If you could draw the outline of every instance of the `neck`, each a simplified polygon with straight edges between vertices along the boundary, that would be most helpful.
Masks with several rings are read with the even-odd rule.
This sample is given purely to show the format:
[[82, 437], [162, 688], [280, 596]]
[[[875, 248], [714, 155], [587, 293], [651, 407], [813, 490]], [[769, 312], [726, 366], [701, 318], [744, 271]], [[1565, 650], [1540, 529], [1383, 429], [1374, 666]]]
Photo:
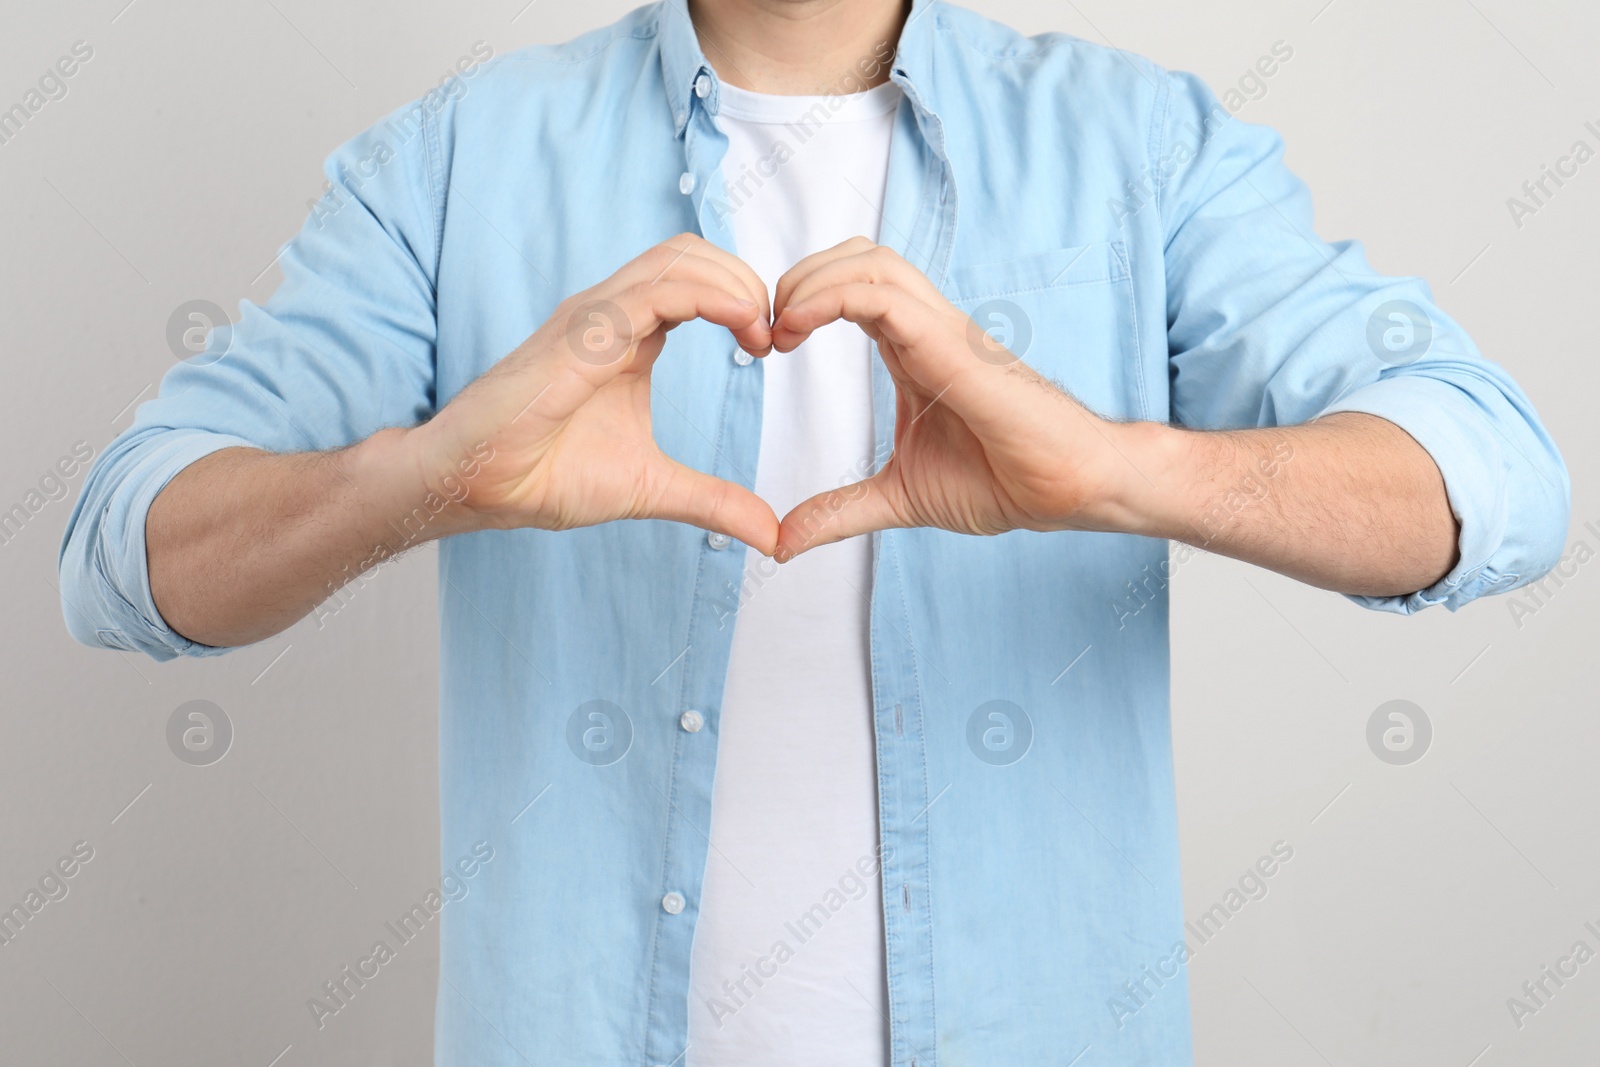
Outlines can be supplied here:
[[690, 0], [690, 10], [702, 50], [722, 81], [742, 89], [778, 95], [817, 95], [861, 91], [887, 81], [893, 50], [910, 9], [910, 0]]

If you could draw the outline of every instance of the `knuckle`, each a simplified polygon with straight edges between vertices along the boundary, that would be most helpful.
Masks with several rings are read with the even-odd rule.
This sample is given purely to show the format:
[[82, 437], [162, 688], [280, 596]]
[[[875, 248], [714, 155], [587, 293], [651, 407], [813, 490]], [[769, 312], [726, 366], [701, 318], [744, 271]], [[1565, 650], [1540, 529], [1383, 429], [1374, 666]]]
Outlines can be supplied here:
[[668, 260], [696, 250], [707, 243], [695, 233], [683, 232], [663, 242], [653, 250]]
[[682, 253], [669, 242], [664, 242], [651, 248], [641, 255], [640, 261], [653, 270], [663, 269]]
[[552, 328], [565, 329], [567, 324], [580, 309], [596, 300], [595, 290], [584, 290], [567, 297], [557, 304], [546, 321]]
[[653, 306], [652, 296], [661, 291], [662, 287], [674, 284], [663, 278], [659, 283], [654, 284], [642, 281], [636, 281], [628, 285], [617, 294], [617, 301], [627, 308], [649, 307]]
[[889, 270], [895, 269], [901, 261], [900, 256], [887, 246], [874, 245], [867, 254], [875, 265], [882, 269]]

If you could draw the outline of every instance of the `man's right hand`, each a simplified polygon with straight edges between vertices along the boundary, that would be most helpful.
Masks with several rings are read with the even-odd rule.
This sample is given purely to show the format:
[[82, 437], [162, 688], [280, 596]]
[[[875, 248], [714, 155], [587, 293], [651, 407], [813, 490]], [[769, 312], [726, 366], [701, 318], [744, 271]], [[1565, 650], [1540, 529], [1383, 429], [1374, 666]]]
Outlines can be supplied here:
[[769, 556], [775, 550], [780, 523], [768, 504], [743, 487], [687, 467], [663, 455], [653, 439], [651, 424], [651, 370], [671, 328], [696, 317], [728, 328], [742, 348], [759, 357], [771, 350], [770, 311], [765, 285], [746, 263], [694, 234], [683, 234], [645, 252], [601, 283], [564, 301], [542, 328], [451, 400], [431, 421], [406, 433], [406, 446], [428, 488], [438, 490], [448, 476], [460, 477], [458, 465], [486, 442], [494, 457], [474, 474], [450, 524], [453, 529], [513, 528], [570, 529], [621, 519], [668, 519], [731, 535]]
[[[151, 594], [166, 624], [190, 640], [215, 647], [248, 644], [284, 630], [362, 570], [426, 540], [484, 529], [567, 529], [626, 518], [666, 518], [725, 533], [768, 555], [775, 551], [780, 524], [770, 507], [747, 489], [676, 463], [659, 452], [651, 432], [651, 369], [672, 326], [698, 317], [725, 326], [750, 353], [764, 356], [771, 348], [769, 301], [758, 275], [739, 259], [690, 234], [649, 250], [602, 283], [563, 302], [548, 322], [417, 429], [384, 429], [348, 449], [283, 455], [244, 447], [221, 449], [186, 467], [155, 497], [145, 524]], [[430, 494], [448, 502], [399, 546], [393, 544], [397, 521], [416, 515]]]

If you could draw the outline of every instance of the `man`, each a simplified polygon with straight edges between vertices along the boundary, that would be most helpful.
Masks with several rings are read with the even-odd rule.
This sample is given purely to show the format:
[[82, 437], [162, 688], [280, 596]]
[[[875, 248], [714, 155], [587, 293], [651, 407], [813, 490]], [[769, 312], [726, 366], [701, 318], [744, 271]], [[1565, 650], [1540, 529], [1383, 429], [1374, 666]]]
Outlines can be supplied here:
[[78, 638], [159, 657], [210, 654], [277, 634], [362, 570], [429, 538], [441, 544], [441, 771], [445, 862], [492, 841], [495, 867], [443, 920], [436, 1056], [449, 1065], [983, 1064], [1189, 1062], [1189, 1032], [1167, 697], [1168, 540], [1238, 557], [1398, 613], [1503, 591], [1545, 573], [1563, 544], [1570, 495], [1563, 464], [1523, 393], [1433, 305], [1422, 282], [1377, 276], [1356, 246], [1322, 244], [1275, 135], [1237, 122], [1195, 79], [1058, 34], [1028, 39], [959, 8], [916, 0], [662, 0], [576, 42], [503, 56], [446, 99], [404, 112], [336, 152], [327, 171], [340, 208], [317, 214], [283, 256], [283, 287], [170, 377], [92, 472], [63, 546], [63, 600]]

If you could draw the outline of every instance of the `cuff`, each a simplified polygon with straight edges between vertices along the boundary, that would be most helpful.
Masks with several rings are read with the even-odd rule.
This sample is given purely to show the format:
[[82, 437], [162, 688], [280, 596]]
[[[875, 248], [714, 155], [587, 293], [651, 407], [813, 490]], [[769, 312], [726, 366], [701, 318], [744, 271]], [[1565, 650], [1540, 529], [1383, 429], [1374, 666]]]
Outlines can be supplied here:
[[102, 473], [116, 482], [102, 499], [93, 502], [100, 513], [82, 515], [79, 522], [93, 522], [94, 529], [80, 532], [87, 550], [76, 575], [64, 573], [61, 588], [63, 607], [74, 635], [86, 643], [124, 651], [141, 651], [162, 662], [178, 656], [213, 656], [229, 650], [192, 642], [168, 626], [158, 611], [151, 592], [146, 549], [146, 519], [154, 499], [179, 472], [205, 456], [228, 447], [259, 447], [239, 437], [192, 430], [167, 430]]
[[1428, 452], [1443, 476], [1451, 508], [1459, 523], [1458, 562], [1447, 575], [1431, 587], [1407, 595], [1387, 597], [1349, 596], [1350, 600], [1371, 609], [1407, 615], [1439, 603], [1454, 611], [1476, 598], [1512, 588], [1521, 576], [1497, 570], [1495, 556], [1505, 539], [1509, 516], [1508, 495], [1509, 470], [1502, 449], [1509, 445], [1470, 394], [1439, 378], [1398, 375], [1361, 387], [1323, 410], [1317, 417], [1343, 412], [1360, 412], [1380, 417], [1402, 428]]

